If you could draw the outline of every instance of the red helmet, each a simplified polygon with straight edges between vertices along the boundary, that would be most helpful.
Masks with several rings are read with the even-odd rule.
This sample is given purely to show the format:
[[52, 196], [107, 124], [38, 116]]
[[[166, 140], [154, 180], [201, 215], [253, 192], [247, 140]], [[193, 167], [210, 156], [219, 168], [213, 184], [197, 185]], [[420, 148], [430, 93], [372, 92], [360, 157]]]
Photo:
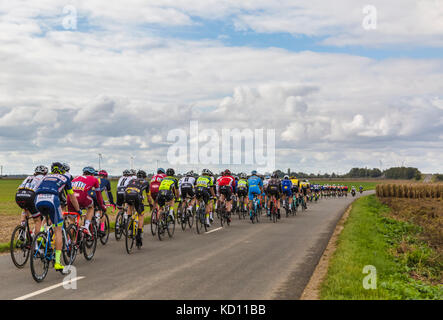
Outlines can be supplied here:
[[100, 170], [98, 175], [100, 176], [104, 176], [106, 179], [108, 176], [108, 175], [107, 171], [103, 170]]
[[230, 176], [231, 175], [231, 171], [228, 169], [225, 170], [223, 175], [226, 176]]

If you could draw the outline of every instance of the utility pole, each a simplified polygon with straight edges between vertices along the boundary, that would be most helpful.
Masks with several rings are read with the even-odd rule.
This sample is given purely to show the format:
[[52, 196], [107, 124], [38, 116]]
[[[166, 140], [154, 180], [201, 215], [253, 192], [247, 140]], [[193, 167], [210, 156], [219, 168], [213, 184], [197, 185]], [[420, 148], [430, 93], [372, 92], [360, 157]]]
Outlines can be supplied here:
[[133, 161], [135, 157], [136, 156], [132, 155], [130, 157], [130, 166], [132, 170], [133, 168]]
[[0, 165], [0, 177], [4, 176], [3, 175], [3, 167], [4, 166]]

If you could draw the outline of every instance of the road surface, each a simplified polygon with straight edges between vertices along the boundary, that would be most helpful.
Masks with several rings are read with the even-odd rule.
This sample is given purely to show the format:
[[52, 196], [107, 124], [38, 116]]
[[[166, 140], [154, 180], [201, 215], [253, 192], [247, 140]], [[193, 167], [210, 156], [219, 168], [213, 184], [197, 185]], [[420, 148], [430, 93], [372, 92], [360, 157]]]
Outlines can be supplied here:
[[[296, 217], [286, 218], [282, 215], [282, 219], [274, 224], [262, 216], [259, 224], [252, 225], [249, 220], [240, 220], [234, 218], [230, 227], [220, 228], [216, 222], [208, 234], [198, 235], [194, 229], [183, 232], [180, 228], [176, 228], [174, 238], [165, 240], [161, 242], [150, 234], [149, 227], [145, 229], [143, 249], [139, 250], [135, 249], [131, 255], [126, 254], [124, 239], [117, 242], [112, 233], [107, 246], [97, 245], [97, 251], [92, 261], [86, 261], [83, 256], [78, 256], [75, 264], [78, 277], [82, 277], [76, 283], [77, 289], [66, 289], [62, 286], [63, 276], [50, 268], [46, 279], [41, 283], [36, 283], [32, 278], [28, 262], [24, 269], [18, 269], [13, 266], [9, 254], [0, 256], [0, 299], [193, 299], [298, 299], [309, 280], [331, 236], [338, 221], [347, 207], [355, 198], [349, 196], [345, 198], [325, 199], [310, 205], [307, 211], [298, 213]], [[373, 192], [363, 192], [366, 195]]]

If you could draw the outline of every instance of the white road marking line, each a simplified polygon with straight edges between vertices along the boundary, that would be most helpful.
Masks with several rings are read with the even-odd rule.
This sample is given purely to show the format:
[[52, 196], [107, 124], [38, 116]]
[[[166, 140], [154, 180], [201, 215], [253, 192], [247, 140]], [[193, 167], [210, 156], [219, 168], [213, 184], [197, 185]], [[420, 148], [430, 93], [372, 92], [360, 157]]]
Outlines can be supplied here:
[[[15, 300], [24, 300], [32, 297], [43, 293], [54, 289], [61, 286], [66, 282], [64, 281], [64, 282], [48, 287], [44, 289], [39, 290], [29, 294], [13, 299]], [[77, 277], [69, 281], [66, 281], [68, 283], [73, 281], [77, 281], [85, 278], [85, 276], [79, 276], [81, 277]]]
[[224, 228], [222, 227], [218, 227], [220, 228], [217, 228], [213, 230], [206, 232], [204, 233], [207, 234], [220, 230]]

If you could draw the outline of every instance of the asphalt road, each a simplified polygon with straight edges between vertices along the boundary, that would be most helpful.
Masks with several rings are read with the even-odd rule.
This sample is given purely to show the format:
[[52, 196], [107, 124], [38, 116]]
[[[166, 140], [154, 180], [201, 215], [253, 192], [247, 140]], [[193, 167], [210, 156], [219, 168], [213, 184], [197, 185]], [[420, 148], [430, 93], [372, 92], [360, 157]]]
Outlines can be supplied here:
[[[336, 224], [347, 207], [355, 198], [348, 196], [347, 198], [325, 199], [310, 205], [307, 211], [298, 213], [296, 217], [286, 218], [282, 215], [282, 219], [274, 224], [262, 216], [259, 224], [252, 225], [249, 220], [240, 220], [234, 218], [231, 226], [218, 229], [219, 225], [215, 223], [212, 228], [213, 232], [201, 235], [197, 235], [195, 229], [183, 231], [176, 227], [174, 238], [161, 241], [151, 236], [149, 228], [145, 229], [143, 249], [139, 250], [135, 249], [131, 255], [126, 254], [124, 239], [117, 242], [112, 233], [106, 247], [98, 243], [96, 253], [92, 261], [86, 261], [82, 256], [78, 256], [75, 264], [78, 277], [83, 277], [76, 282], [77, 289], [66, 289], [62, 286], [63, 276], [51, 269], [45, 281], [37, 283], [32, 279], [29, 263], [22, 269], [15, 268], [9, 255], [0, 256], [0, 299], [134, 299], [298, 299], [309, 280], [334, 230]], [[364, 192], [365, 196], [372, 192]]]

